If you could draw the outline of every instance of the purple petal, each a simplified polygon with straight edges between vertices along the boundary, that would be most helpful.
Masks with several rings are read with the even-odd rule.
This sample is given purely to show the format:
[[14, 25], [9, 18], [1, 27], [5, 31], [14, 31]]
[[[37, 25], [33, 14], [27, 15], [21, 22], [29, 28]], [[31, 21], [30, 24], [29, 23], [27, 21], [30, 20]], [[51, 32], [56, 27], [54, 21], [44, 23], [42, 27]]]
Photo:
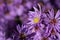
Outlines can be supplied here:
[[54, 10], [52, 8], [50, 12], [50, 10], [48, 10], [50, 15], [50, 18], [53, 19], [54, 17]]
[[59, 16], [60, 18], [60, 10], [58, 10], [55, 17], [57, 19]]

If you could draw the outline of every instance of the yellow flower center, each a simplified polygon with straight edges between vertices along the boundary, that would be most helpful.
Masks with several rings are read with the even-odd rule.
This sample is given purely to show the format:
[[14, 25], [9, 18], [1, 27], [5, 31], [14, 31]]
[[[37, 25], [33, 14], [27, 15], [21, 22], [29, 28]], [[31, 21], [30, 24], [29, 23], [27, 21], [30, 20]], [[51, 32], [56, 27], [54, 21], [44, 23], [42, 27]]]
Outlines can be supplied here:
[[37, 17], [35, 18], [34, 19], [34, 23], [38, 23], [39, 22], [39, 18]]

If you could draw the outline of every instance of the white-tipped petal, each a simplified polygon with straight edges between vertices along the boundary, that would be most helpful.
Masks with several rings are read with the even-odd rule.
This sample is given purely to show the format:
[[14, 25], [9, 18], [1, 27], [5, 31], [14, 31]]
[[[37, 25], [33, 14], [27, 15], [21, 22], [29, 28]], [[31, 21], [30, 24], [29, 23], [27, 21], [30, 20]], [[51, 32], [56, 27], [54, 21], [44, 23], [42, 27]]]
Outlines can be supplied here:
[[60, 10], [58, 10], [56, 14], [55, 18], [58, 18], [60, 14]]
[[34, 7], [33, 7], [35, 11], [38, 11], [38, 9]]
[[41, 11], [41, 7], [40, 4], [38, 4], [39, 8], [40, 12]]
[[38, 4], [40, 12], [40, 15], [42, 13], [40, 4]]

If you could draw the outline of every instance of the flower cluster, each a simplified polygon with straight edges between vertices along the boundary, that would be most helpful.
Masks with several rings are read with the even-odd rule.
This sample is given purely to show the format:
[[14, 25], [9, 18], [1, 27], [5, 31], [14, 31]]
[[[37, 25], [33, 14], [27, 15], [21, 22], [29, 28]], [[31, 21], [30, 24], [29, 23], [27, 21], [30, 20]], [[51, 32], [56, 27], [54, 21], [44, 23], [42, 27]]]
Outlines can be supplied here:
[[[29, 35], [30, 34], [33, 35], [32, 33], [35, 33], [35, 35], [34, 36], [31, 36], [31, 38], [25, 40], [60, 40], [60, 37], [59, 37], [60, 36], [60, 31], [59, 30], [60, 30], [60, 28], [59, 28], [60, 26], [59, 25], [60, 25], [60, 10], [57, 11], [57, 13], [55, 13], [53, 8], [51, 10], [48, 10], [48, 13], [44, 13], [44, 12], [42, 12], [41, 6], [38, 4], [39, 7], [39, 10], [36, 7], [33, 7], [34, 8], [34, 11], [29, 11], [29, 13], [28, 13], [28, 19], [27, 20], [29, 21], [26, 24], [23, 24], [24, 26], [22, 28], [20, 28], [20, 31], [19, 31], [19, 28], [16, 29], [19, 31], [20, 34], [21, 34], [21, 32], [25, 31], [24, 34], [25, 34], [25, 36]], [[23, 31], [21, 29], [23, 29]], [[28, 37], [25, 37], [28, 38]], [[27, 30], [27, 32], [26, 31]], [[26, 33], [25, 32], [26, 32]], [[32, 38], [32, 39], [31, 39]], [[22, 40], [23, 40], [23, 39]]]
[[54, 7], [54, 6], [51, 5], [49, 1], [49, 0], [44, 1], [46, 0], [41, 0], [45, 3], [44, 4], [41, 2], [38, 1], [40, 0], [32, 0], [34, 1], [30, 0], [5, 0], [7, 1], [3, 0], [0, 0], [0, 40], [60, 40], [60, 12], [59, 8], [57, 12]]

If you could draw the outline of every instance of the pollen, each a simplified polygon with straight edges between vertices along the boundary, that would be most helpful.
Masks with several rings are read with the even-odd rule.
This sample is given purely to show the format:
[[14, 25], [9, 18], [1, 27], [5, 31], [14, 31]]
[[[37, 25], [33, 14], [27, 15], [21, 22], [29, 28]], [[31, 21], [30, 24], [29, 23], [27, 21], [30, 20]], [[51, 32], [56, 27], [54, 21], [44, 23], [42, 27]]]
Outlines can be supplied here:
[[39, 22], [39, 18], [37, 17], [35, 18], [34, 19], [34, 23], [38, 23]]

